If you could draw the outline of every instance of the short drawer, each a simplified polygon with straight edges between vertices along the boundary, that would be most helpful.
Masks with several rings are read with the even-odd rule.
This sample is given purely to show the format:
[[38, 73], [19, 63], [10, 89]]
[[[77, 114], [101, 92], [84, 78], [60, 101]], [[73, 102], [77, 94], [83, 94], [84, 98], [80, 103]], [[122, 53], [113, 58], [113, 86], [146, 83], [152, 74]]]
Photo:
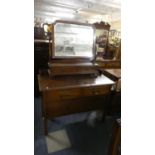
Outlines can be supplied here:
[[73, 88], [75, 89], [71, 88], [73, 89], [66, 89], [54, 90], [48, 91], [45, 93], [43, 94], [47, 96], [45, 97], [44, 97], [48, 102], [51, 101], [60, 101], [64, 100], [77, 98], [81, 96], [82, 95], [81, 90], [82, 89], [77, 89]]
[[83, 95], [86, 96], [93, 96], [100, 95], [104, 95], [108, 93], [109, 93], [109, 92], [111, 88], [111, 86], [104, 86], [100, 87], [94, 87], [84, 88], [82, 92]]

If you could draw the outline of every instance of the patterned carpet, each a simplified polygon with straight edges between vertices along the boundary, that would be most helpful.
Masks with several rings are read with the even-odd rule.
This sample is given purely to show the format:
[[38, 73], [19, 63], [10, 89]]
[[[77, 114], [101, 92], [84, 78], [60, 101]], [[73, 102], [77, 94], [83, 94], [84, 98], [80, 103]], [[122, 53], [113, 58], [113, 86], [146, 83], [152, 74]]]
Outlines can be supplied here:
[[105, 121], [103, 122], [99, 121], [95, 123], [93, 122], [95, 115], [94, 117], [90, 117], [90, 112], [71, 115], [60, 117], [53, 120], [49, 120], [48, 123], [49, 129], [49, 133], [48, 137], [45, 137], [43, 133], [43, 121], [41, 117], [41, 102], [40, 98], [35, 98], [34, 101], [34, 130], [35, 128], [34, 135], [34, 154], [37, 155], [107, 155], [107, 150], [109, 142], [114, 121], [114, 118], [110, 117], [106, 117]]

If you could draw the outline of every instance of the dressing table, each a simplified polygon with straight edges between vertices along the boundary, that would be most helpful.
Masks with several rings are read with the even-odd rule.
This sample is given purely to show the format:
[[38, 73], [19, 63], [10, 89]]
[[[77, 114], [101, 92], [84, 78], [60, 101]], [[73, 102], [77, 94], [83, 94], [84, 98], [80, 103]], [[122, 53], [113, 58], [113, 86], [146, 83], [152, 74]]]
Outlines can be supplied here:
[[89, 24], [85, 24], [73, 22], [63, 21], [57, 21], [53, 24], [52, 31], [52, 47], [51, 60], [48, 62], [49, 68], [47, 71], [43, 72], [38, 75], [39, 90], [41, 91], [42, 95], [42, 102], [44, 122], [44, 126], [45, 136], [48, 132], [47, 120], [56, 117], [76, 113], [89, 111], [106, 108], [106, 104], [108, 104], [107, 97], [111, 90], [111, 87], [116, 83], [98, 71], [98, 68], [95, 63], [95, 38], [94, 29], [93, 25]]

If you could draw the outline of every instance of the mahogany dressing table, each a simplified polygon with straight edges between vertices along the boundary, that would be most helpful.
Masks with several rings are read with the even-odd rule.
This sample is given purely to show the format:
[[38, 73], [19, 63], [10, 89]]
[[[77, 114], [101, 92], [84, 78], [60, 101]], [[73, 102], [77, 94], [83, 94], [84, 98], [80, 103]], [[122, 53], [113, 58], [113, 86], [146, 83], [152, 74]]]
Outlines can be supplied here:
[[106, 108], [107, 101], [107, 97], [111, 90], [111, 87], [116, 83], [110, 79], [99, 72], [94, 62], [95, 56], [95, 47], [94, 28], [92, 25], [72, 22], [62, 21], [56, 21], [53, 25], [52, 46], [51, 61], [47, 64], [49, 64], [49, 69], [44, 73], [38, 75], [39, 90], [41, 91], [42, 95], [42, 102], [44, 122], [45, 135], [49, 134], [48, 133], [47, 120], [56, 117], [69, 114], [82, 112], [89, 111]]

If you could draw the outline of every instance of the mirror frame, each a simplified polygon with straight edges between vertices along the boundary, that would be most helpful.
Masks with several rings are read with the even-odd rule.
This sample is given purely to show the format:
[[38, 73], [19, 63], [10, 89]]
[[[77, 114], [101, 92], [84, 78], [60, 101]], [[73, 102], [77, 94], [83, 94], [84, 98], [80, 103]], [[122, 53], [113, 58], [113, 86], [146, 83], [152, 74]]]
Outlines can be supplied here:
[[[107, 47], [108, 47], [108, 38], [109, 38], [110, 25], [107, 23], [101, 21], [100, 23], [95, 23], [93, 24], [95, 26], [96, 30], [103, 30], [103, 31], [105, 30], [108, 31], [108, 34], [107, 34], [107, 41], [105, 46], [105, 54], [107, 52]], [[103, 55], [102, 56], [98, 55], [98, 51], [96, 50], [96, 58], [101, 58], [102, 57], [103, 58]], [[95, 46], [97, 45], [96, 41], [95, 41]], [[103, 54], [103, 52], [101, 52]], [[96, 31], [95, 31], [96, 34]], [[97, 48], [96, 49], [97, 49]]]
[[[61, 59], [61, 60], [63, 59], [68, 60], [66, 59], [71, 60], [77, 59], [80, 60], [87, 60], [91, 61], [95, 60], [96, 51], [95, 48], [96, 35], [95, 34], [95, 29], [94, 25], [90, 24], [76, 22], [68, 21], [58, 20], [54, 22], [52, 28], [52, 33], [53, 31], [52, 36], [52, 49], [51, 58], [56, 60], [57, 59]], [[79, 25], [91, 27], [93, 28], [93, 44], [92, 55], [93, 55], [92, 57], [82, 56], [74, 56], [76, 57], [72, 56], [71, 57], [69, 56], [55, 56], [55, 51], [56, 53], [55, 48], [55, 25], [58, 23], [63, 23], [70, 24]]]

